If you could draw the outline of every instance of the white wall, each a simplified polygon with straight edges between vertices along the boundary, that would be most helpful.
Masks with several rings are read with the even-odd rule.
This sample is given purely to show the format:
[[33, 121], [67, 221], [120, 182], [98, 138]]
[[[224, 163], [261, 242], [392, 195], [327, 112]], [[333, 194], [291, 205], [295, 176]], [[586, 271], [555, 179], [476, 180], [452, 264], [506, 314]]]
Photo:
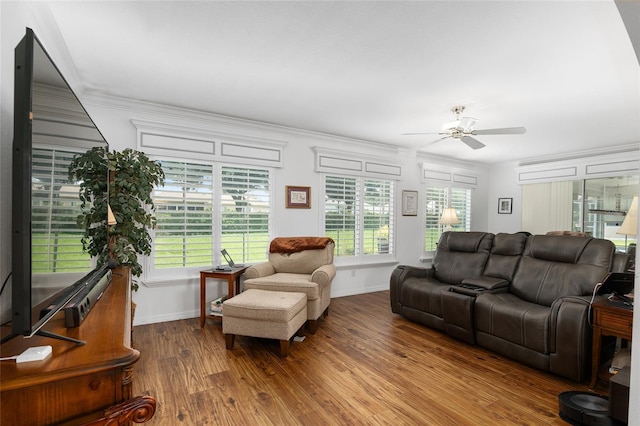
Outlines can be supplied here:
[[[528, 230], [521, 229], [521, 186], [517, 184], [517, 175], [514, 164], [493, 166], [490, 170], [488, 189], [488, 223], [487, 230], [494, 233], [503, 232], [511, 233]], [[498, 214], [498, 198], [512, 198], [512, 214]]]

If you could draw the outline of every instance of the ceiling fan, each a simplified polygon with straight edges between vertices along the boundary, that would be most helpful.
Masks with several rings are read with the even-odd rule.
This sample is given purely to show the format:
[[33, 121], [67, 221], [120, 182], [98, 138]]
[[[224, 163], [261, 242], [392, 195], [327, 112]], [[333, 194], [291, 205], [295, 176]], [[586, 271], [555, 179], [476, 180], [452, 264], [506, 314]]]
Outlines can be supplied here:
[[458, 139], [473, 149], [480, 149], [487, 146], [473, 137], [477, 135], [494, 135], [517, 134], [523, 134], [527, 130], [523, 127], [516, 127], [476, 130], [473, 128], [478, 120], [470, 117], [461, 117], [462, 112], [464, 111], [465, 107], [461, 105], [457, 105], [451, 108], [455, 116], [455, 121], [445, 122], [440, 133], [404, 133], [404, 135], [416, 135], [433, 134], [446, 135], [441, 138], [429, 143], [428, 145], [450, 138]]

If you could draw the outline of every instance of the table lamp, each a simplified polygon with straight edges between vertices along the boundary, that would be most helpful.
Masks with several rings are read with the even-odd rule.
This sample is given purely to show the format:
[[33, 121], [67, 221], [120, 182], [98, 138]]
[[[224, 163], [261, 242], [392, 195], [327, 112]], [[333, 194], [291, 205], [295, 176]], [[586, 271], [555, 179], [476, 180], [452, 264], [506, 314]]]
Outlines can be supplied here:
[[456, 210], [450, 207], [444, 209], [440, 218], [439, 223], [446, 226], [446, 231], [452, 231], [452, 225], [460, 223], [460, 222], [457, 216]]
[[622, 224], [616, 233], [621, 235], [625, 235], [625, 252], [627, 249], [627, 240], [628, 236], [637, 236], [638, 218], [638, 197], [634, 196], [631, 204], [628, 211]]

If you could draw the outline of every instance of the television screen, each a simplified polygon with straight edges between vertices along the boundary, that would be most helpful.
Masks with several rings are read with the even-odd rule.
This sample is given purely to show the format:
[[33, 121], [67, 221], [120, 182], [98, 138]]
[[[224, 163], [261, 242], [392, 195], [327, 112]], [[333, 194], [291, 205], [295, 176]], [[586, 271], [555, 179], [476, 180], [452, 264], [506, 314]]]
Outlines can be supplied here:
[[[107, 274], [107, 265], [98, 265], [83, 248], [84, 225], [78, 225], [80, 212], [79, 183], [69, 178], [69, 166], [74, 157], [96, 147], [108, 148], [106, 141], [50, 57], [31, 30], [27, 28], [27, 33], [15, 49], [15, 79], [12, 202], [12, 275], [9, 287], [11, 294], [10, 313], [3, 312], [3, 321], [11, 321], [12, 335], [33, 335], [75, 295]], [[107, 226], [106, 214], [104, 221], [91, 226]], [[2, 294], [3, 309], [6, 305], [7, 295]], [[108, 178], [108, 171], [104, 169], [105, 184]]]

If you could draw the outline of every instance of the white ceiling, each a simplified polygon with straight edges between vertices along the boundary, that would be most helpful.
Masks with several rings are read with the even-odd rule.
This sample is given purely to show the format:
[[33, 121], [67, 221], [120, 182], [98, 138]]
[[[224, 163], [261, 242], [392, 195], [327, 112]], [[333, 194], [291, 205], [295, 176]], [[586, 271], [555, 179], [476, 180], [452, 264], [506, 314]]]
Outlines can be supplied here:
[[449, 109], [456, 104], [466, 105], [465, 115], [479, 119], [476, 129], [521, 126], [528, 128], [525, 135], [476, 137], [488, 146], [474, 151], [459, 141], [450, 139], [429, 146], [422, 151], [472, 162], [493, 163], [557, 156], [640, 143], [640, 68], [629, 37], [614, 1], [346, 1], [244, 2], [200, 1], [48, 2], [49, 13], [57, 25], [83, 86], [81, 94], [103, 94], [217, 113], [381, 143], [421, 148], [438, 135], [402, 136], [407, 132], [436, 132], [454, 116]]

